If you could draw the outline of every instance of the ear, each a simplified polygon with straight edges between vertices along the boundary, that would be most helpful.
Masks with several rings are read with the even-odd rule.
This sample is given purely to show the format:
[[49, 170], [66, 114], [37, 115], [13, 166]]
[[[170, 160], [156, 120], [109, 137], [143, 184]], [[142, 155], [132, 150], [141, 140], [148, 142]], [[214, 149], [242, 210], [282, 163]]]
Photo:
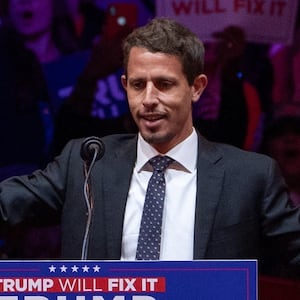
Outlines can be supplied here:
[[121, 77], [121, 82], [124, 89], [127, 90], [127, 78], [125, 74], [124, 73]]
[[196, 77], [192, 86], [192, 100], [193, 102], [197, 102], [204, 90], [207, 85], [208, 81], [207, 77], [205, 74], [201, 74]]

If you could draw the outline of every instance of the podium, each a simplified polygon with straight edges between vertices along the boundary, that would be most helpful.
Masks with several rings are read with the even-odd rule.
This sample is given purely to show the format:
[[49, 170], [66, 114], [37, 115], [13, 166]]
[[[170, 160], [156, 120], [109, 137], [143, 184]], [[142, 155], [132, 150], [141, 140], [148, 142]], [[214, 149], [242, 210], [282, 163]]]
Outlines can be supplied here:
[[0, 261], [0, 300], [130, 300], [180, 300], [257, 300], [257, 260], [210, 260], [188, 261], [137, 261], [133, 262], [117, 261], [68, 261], [63, 260], [55, 261]]

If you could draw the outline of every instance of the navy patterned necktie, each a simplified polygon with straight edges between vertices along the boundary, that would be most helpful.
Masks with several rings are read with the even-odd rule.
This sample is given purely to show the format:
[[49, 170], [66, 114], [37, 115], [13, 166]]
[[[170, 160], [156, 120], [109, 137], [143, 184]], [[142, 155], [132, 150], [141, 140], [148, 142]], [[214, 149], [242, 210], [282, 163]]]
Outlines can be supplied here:
[[148, 161], [153, 166], [153, 173], [149, 181], [147, 189], [141, 222], [139, 235], [136, 256], [136, 260], [159, 260], [160, 251], [161, 233], [162, 221], [165, 193], [165, 181], [164, 172], [173, 161], [173, 159], [167, 156], [162, 156], [158, 155]]

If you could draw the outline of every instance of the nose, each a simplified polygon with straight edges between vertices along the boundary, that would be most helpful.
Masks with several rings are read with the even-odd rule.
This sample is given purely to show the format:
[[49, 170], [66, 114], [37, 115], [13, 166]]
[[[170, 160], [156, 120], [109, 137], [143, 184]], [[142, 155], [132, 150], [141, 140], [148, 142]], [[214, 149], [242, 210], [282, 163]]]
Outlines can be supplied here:
[[146, 106], [151, 106], [156, 105], [159, 101], [158, 95], [158, 91], [155, 86], [152, 82], [147, 82], [144, 92], [143, 99], [143, 105]]

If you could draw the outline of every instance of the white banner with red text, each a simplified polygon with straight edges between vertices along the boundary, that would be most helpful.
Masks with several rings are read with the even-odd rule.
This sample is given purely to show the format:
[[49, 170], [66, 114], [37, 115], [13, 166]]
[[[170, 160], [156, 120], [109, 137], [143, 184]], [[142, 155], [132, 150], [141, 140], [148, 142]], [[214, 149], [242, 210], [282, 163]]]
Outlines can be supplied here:
[[228, 25], [235, 25], [240, 27], [246, 32], [247, 41], [261, 43], [277, 43], [288, 44], [292, 43], [294, 32], [295, 23], [297, 16], [298, 0], [162, 0], [156, 0], [156, 15], [159, 17], [168, 17], [174, 19], [187, 26], [199, 36], [203, 40], [210, 40], [213, 32], [220, 31]]

